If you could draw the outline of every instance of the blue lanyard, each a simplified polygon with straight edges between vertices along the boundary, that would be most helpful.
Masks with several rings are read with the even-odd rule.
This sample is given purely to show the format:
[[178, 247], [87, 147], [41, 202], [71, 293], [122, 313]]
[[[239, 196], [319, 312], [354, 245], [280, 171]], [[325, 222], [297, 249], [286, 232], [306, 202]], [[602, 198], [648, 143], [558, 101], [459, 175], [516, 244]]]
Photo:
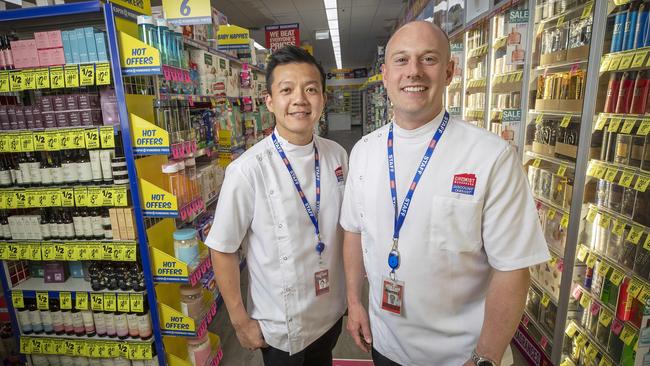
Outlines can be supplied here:
[[320, 162], [318, 150], [314, 140], [315, 170], [316, 200], [316, 211], [314, 212], [311, 207], [301, 186], [297, 176], [279, 142], [274, 132], [273, 132], [271, 136], [275, 147], [287, 169], [291, 177], [295, 187], [310, 218], [315, 229], [315, 233], [317, 237], [317, 241], [316, 250], [319, 255], [324, 251], [325, 247], [324, 243], [321, 240], [318, 220], [318, 216], [320, 208]]
[[391, 275], [394, 276], [394, 272], [398, 268], [400, 264], [398, 246], [399, 235], [403, 224], [407, 215], [416, 187], [428, 164], [437, 144], [441, 138], [447, 126], [449, 119], [449, 114], [445, 110], [445, 114], [440, 125], [433, 136], [411, 183], [403, 202], [401, 209], [398, 212], [395, 171], [393, 135], [393, 123], [390, 124], [387, 141], [388, 161], [388, 167], [390, 182], [390, 188], [392, 200], [394, 208], [394, 224], [393, 245], [388, 257], [388, 263], [391, 270]]

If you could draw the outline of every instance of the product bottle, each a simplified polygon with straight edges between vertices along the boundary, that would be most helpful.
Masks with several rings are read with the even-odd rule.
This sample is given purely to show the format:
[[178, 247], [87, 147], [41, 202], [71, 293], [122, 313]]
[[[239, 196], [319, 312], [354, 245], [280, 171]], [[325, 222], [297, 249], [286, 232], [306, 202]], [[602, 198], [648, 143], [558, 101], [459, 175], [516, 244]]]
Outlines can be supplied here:
[[50, 238], [54, 239], [58, 239], [60, 237], [59, 228], [57, 224], [57, 214], [55, 210], [53, 209], [52, 208], [50, 212], [49, 210], [48, 220], [49, 226]]
[[111, 312], [104, 312], [104, 318], [106, 325], [106, 333], [109, 338], [114, 338], [117, 336], [116, 329], [115, 318], [115, 314]]
[[36, 300], [34, 299], [29, 299], [28, 304], [29, 316], [33, 333], [40, 334], [44, 332], [40, 311], [37, 307]]
[[152, 336], [152, 329], [150, 316], [149, 312], [149, 308], [147, 303], [145, 303], [144, 312], [137, 315], [138, 319], [138, 325], [140, 338], [143, 340], [149, 340]]
[[136, 313], [132, 312], [127, 314], [127, 323], [129, 331], [129, 336], [132, 338], [137, 338], [140, 336], [139, 331], [139, 321]]
[[9, 164], [6, 159], [7, 158], [3, 156], [1, 161], [0, 159], [0, 187], [4, 188], [9, 187], [12, 185], [11, 169], [10, 168]]
[[102, 183], [102, 175], [100, 155], [100, 150], [91, 150], [89, 151], [91, 167], [92, 175], [92, 179], [93, 183], [98, 184]]
[[633, 94], [633, 90], [637, 72], [635, 71], [628, 71], [623, 73], [619, 90], [618, 97], [616, 105], [615, 113], [625, 114], [629, 113], [630, 108]]
[[82, 213], [83, 209], [78, 207], [73, 208], [72, 216], [74, 229], [75, 233], [75, 237], [78, 239], [83, 239], [84, 237], [83, 218]]
[[72, 315], [73, 330], [75, 335], [78, 336], [82, 336], [85, 334], [85, 330], [84, 326], [83, 317], [79, 309], [73, 309], [71, 313]]
[[619, 6], [614, 12], [615, 18], [612, 39], [610, 48], [610, 52], [620, 52], [623, 48], [623, 37], [627, 18], [628, 12], [628, 5]]
[[157, 35], [153, 17], [144, 15], [137, 16], [138, 31], [140, 40], [146, 44], [153, 47], [157, 48], [158, 46], [156, 41], [157, 39]]
[[30, 179], [33, 186], [41, 186], [41, 176], [40, 172], [41, 166], [40, 159], [36, 158], [35, 154], [31, 153], [27, 153], [28, 157], [28, 161], [30, 174]]
[[638, 12], [638, 17], [636, 29], [635, 33], [634, 46], [635, 49], [644, 47], [646, 35], [647, 22], [648, 18], [648, 13], [650, 9], [650, 4], [647, 0], [640, 4]]
[[71, 310], [66, 310], [62, 309], [61, 312], [64, 326], [65, 334], [70, 335], [75, 335], [73, 321]]
[[632, 49], [634, 44], [635, 32], [637, 23], [638, 13], [640, 2], [636, 1], [629, 6], [627, 15], [625, 25], [622, 44], [622, 49], [623, 51]]
[[17, 40], [17, 37], [13, 36], [11, 38], [8, 36], [4, 36], [4, 40], [7, 47], [3, 50], [6, 65], [6, 69], [10, 70], [14, 69], [14, 62], [12, 53], [11, 48], [11, 40]]
[[43, 330], [45, 334], [52, 334], [54, 333], [53, 326], [53, 320], [52, 315], [49, 309], [47, 310], [42, 310], [41, 313], [41, 319], [43, 327]]
[[55, 152], [51, 154], [52, 158], [52, 163], [51, 167], [52, 171], [52, 178], [53, 184], [58, 185], [63, 184], [65, 180], [64, 177], [64, 172], [63, 168], [61, 164], [61, 157], [60, 152]]
[[75, 233], [73, 220], [72, 215], [69, 209], [67, 209], [62, 212], [63, 225], [66, 239], [74, 239], [75, 237]]
[[65, 333], [65, 330], [63, 320], [62, 313], [60, 309], [59, 300], [55, 299], [50, 299], [50, 310], [52, 317], [52, 323], [54, 334], [61, 335]]
[[[21, 334], [28, 335], [33, 333], [33, 330], [31, 322], [30, 315], [28, 308], [25, 306], [25, 307], [17, 309], [17, 315], [19, 326], [20, 326]], [[24, 305], [28, 305], [27, 299]]]
[[86, 335], [89, 336], [93, 336], [96, 334], [94, 321], [92, 312], [87, 310], [82, 310], [81, 313], [83, 321], [84, 329]]
[[43, 240], [48, 240], [51, 238], [50, 227], [47, 211], [46, 209], [41, 209], [40, 229]]
[[75, 159], [71, 150], [65, 150], [63, 159], [61, 163], [61, 166], [63, 170], [64, 183], [68, 184], [72, 184], [77, 183], [79, 179], [78, 174], [79, 170], [76, 163]]
[[116, 311], [114, 320], [115, 320], [116, 333], [118, 338], [120, 339], [124, 339], [128, 338], [129, 334], [128, 324], [127, 317], [126, 313], [121, 312], [117, 312]]
[[83, 223], [84, 237], [87, 239], [93, 239], [93, 222], [92, 215], [91, 211], [87, 210], [83, 210], [85, 211], [82, 214]]
[[90, 214], [92, 226], [93, 239], [103, 239], [104, 237], [104, 230], [102, 224], [102, 217], [98, 208], [93, 208]]
[[28, 157], [27, 153], [20, 153], [18, 160], [18, 164], [20, 180], [22, 181], [22, 185], [27, 187], [31, 185], [31, 174], [30, 170], [31, 166]]
[[107, 239], [112, 239], [113, 237], [112, 229], [109, 211], [106, 207], [102, 211], [102, 226], [104, 233], [104, 238]]
[[162, 63], [169, 65], [169, 53], [170, 55], [169, 46], [170, 34], [167, 21], [161, 18], [156, 19], [157, 33], [158, 46]]
[[630, 111], [630, 113], [635, 114], [641, 114], [645, 113], [645, 109], [648, 101], [648, 94], [650, 91], [650, 81], [647, 70], [643, 70], [638, 72], [637, 77], [635, 83], [633, 96]]
[[58, 234], [60, 239], [65, 239], [67, 235], [66, 229], [67, 230], [64, 218], [64, 214], [62, 209], [58, 209], [57, 211], [56, 218], [56, 223]]
[[78, 159], [77, 163], [78, 173], [78, 179], [80, 183], [85, 184], [89, 184], [93, 179], [93, 172], [91, 163], [88, 151], [84, 149], [80, 149], [78, 152]]
[[93, 315], [96, 333], [99, 337], [105, 337], [106, 335], [106, 324], [104, 314], [103, 312], [94, 312]]
[[43, 153], [41, 160], [41, 166], [40, 173], [42, 185], [48, 186], [53, 184], [52, 167], [51, 159], [49, 153]]

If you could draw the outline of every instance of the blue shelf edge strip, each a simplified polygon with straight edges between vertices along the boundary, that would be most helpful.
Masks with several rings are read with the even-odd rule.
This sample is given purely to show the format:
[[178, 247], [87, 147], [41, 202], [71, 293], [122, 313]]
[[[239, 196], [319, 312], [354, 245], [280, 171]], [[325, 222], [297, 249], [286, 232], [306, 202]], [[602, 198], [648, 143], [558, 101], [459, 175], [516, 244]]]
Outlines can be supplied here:
[[27, 8], [17, 9], [4, 11], [0, 11], [0, 22], [11, 21], [18, 21], [35, 19], [47, 17], [72, 15], [96, 12], [100, 12], [102, 6], [100, 1], [88, 1], [82, 2], [47, 6], [38, 6]]

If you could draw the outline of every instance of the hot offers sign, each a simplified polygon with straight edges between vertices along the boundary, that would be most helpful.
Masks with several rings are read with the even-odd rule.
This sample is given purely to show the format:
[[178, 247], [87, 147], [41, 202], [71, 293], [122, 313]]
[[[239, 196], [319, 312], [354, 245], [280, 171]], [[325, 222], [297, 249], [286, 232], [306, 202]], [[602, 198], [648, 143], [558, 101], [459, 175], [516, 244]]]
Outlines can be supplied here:
[[300, 46], [300, 38], [299, 23], [293, 23], [291, 24], [282, 24], [265, 26], [266, 36], [266, 48], [273, 52], [287, 45], [291, 45]]

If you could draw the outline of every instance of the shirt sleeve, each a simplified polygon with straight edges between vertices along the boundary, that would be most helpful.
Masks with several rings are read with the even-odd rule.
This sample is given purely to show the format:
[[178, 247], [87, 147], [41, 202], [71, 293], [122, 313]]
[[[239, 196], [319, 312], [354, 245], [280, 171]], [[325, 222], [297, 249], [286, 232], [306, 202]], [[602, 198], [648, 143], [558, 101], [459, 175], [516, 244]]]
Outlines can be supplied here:
[[253, 218], [255, 193], [253, 187], [243, 173], [240, 165], [235, 165], [231, 164], [226, 171], [225, 178], [219, 196], [212, 226], [205, 243], [209, 247], [220, 252], [229, 253], [233, 253], [238, 250], [251, 224]]
[[344, 168], [344, 172], [347, 171], [347, 175], [343, 203], [341, 208], [340, 221], [341, 227], [346, 231], [356, 233], [360, 233], [362, 230], [362, 226], [360, 212], [360, 205], [358, 201], [360, 197], [358, 187], [358, 165], [355, 161], [358, 157], [357, 144], [350, 155], [349, 170]]
[[494, 268], [501, 271], [509, 271], [528, 267], [549, 260], [550, 256], [545, 239], [543, 235], [536, 207], [524, 172], [513, 148], [508, 146], [499, 156], [492, 170], [486, 194], [483, 212], [482, 235], [484, 246], [490, 265]]

